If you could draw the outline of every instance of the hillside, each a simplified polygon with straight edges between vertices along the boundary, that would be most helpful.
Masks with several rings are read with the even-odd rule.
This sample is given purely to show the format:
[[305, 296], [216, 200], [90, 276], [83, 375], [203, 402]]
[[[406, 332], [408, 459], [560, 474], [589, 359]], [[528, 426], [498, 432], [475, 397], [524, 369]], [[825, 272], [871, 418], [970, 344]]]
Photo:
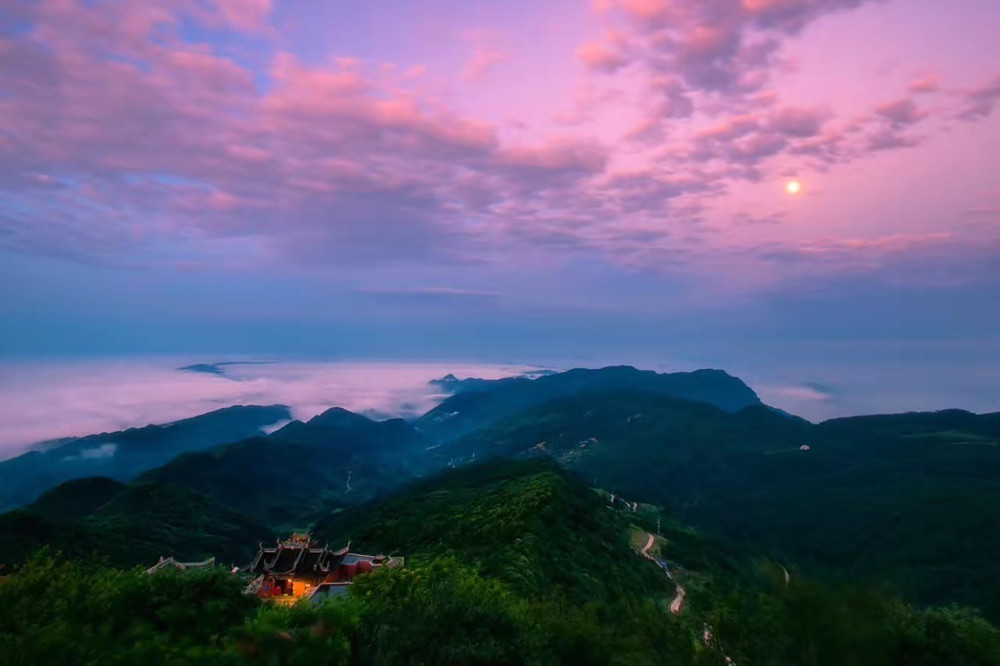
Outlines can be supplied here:
[[[495, 565], [473, 550], [480, 516], [461, 512], [512, 503], [508, 495], [519, 490], [475, 477], [488, 487], [480, 505], [459, 487], [425, 498], [423, 484], [472, 483], [473, 476], [435, 477], [436, 471], [497, 458], [551, 460], [585, 480], [629, 500], [667, 507], [670, 518], [723, 538], [730, 549], [767, 553], [831, 580], [870, 581], [924, 604], [962, 602], [1000, 618], [1000, 536], [1000, 415], [977, 415], [959, 410], [850, 418], [812, 424], [756, 403], [735, 411], [658, 392], [629, 390], [591, 391], [598, 378], [662, 377], [624, 368], [584, 372], [560, 385], [585, 388], [490, 420], [524, 398], [511, 398], [512, 392], [537, 396], [537, 382], [552, 382], [575, 372], [497, 381], [475, 380], [442, 404], [486, 405], [467, 412], [489, 424], [444, 442], [401, 420], [375, 421], [336, 407], [306, 422], [292, 422], [274, 433], [179, 456], [122, 488], [110, 479], [66, 483], [23, 510], [0, 516], [0, 560], [15, 563], [44, 543], [78, 553], [94, 544], [124, 562], [129, 556], [114, 540], [145, 544], [132, 553], [185, 549], [193, 553], [236, 553], [247, 540], [317, 527], [334, 542], [342, 531], [362, 545], [389, 549], [395, 543], [408, 551], [461, 552], [487, 567]], [[566, 533], [543, 548], [565, 560], [579, 546], [576, 534]], [[362, 505], [379, 516], [377, 531], [365, 531], [351, 507]], [[420, 477], [427, 478], [385, 506], [367, 502], [387, 497]], [[518, 529], [535, 530], [526, 515], [510, 514]], [[499, 549], [512, 562], [539, 554]], [[441, 524], [426, 516], [449, 515]], [[539, 575], [556, 575], [542, 564]], [[411, 514], [407, 501], [423, 508]], [[586, 590], [588, 577], [574, 584]], [[417, 423], [426, 425], [435, 409]]]
[[82, 524], [94, 537], [94, 550], [107, 557], [113, 562], [124, 564], [155, 563], [158, 557], [172, 555], [181, 560], [198, 561], [214, 556], [221, 565], [242, 565], [248, 551], [254, 549], [258, 541], [270, 541], [273, 533], [269, 528], [220, 504], [212, 498], [197, 492], [165, 484], [135, 483], [86, 519]]
[[524, 591], [544, 589], [580, 599], [647, 595], [652, 590], [662, 590], [662, 575], [635, 556], [628, 537], [628, 517], [605, 509], [606, 502], [576, 477], [565, 472], [549, 460], [503, 461], [449, 471], [412, 485], [390, 497], [323, 517], [314, 527], [315, 534], [336, 544], [350, 540], [354, 549], [405, 554], [410, 558], [451, 556]]
[[237, 406], [224, 408], [164, 425], [153, 425], [59, 441], [0, 463], [0, 511], [30, 503], [47, 490], [71, 479], [102, 476], [122, 481], [130, 480], [142, 472], [162, 465], [181, 453], [201, 450], [261, 434], [262, 428], [291, 418], [288, 408], [280, 405], [265, 406]]
[[76, 556], [95, 551], [120, 564], [153, 563], [160, 554], [196, 559], [214, 555], [220, 558], [245, 558], [258, 540], [309, 528], [318, 512], [328, 508], [359, 503], [404, 484], [414, 477], [409, 452], [424, 453], [424, 438], [403, 420], [375, 421], [336, 407], [304, 423], [295, 420], [271, 435], [251, 438], [203, 451], [183, 453], [166, 464], [141, 475], [126, 486], [106, 477], [71, 480], [45, 493], [35, 503], [0, 515], [0, 562], [19, 563], [44, 544]]
[[743, 460], [774, 450], [797, 449], [809, 425], [783, 417], [763, 407], [752, 407], [732, 414], [711, 405], [645, 392], [623, 391], [577, 395], [550, 401], [434, 449], [431, 453], [442, 460], [461, 464], [486, 457], [518, 455], [548, 456], [605, 488], [659, 500], [690, 501], [706, 486], [724, 485], [743, 472]]
[[496, 380], [471, 379], [463, 380], [437, 380], [436, 385], [454, 394], [418, 420], [416, 426], [432, 439], [440, 442], [450, 440], [552, 399], [574, 395], [624, 390], [643, 391], [708, 403], [728, 411], [736, 411], [747, 406], [761, 404], [757, 395], [742, 381], [720, 370], [698, 370], [693, 372], [663, 373], [644, 371], [628, 366], [617, 366], [598, 369], [576, 369], [532, 378], [519, 377]]
[[[256, 542], [255, 528], [203, 496], [173, 488], [133, 482], [81, 523], [83, 537], [100, 538], [106, 555], [154, 558], [161, 553], [199, 559], [208, 546], [225, 564], [215, 571], [144, 573], [106, 568], [75, 551], [70, 561], [35, 558], [12, 572], [0, 588], [0, 645], [7, 663], [203, 663], [450, 664], [719, 664], [728, 662], [762, 664], [873, 665], [1000, 664], [1000, 631], [963, 608], [917, 609], [860, 586], [830, 588], [804, 577], [791, 563], [794, 579], [782, 580], [779, 568], [748, 549], [734, 551], [668, 519], [655, 543], [655, 556], [668, 561], [675, 579], [687, 588], [687, 602], [678, 614], [669, 609], [675, 586], [656, 564], [638, 555], [659, 513], [655, 507], [624, 508], [548, 459], [491, 462], [448, 471], [377, 500], [326, 514], [314, 532], [338, 544], [350, 537], [354, 549], [406, 553], [406, 566], [356, 578], [346, 597], [324, 605], [269, 606], [241, 593], [246, 581], [228, 572], [228, 562], [251, 556]], [[173, 538], [188, 546], [184, 552], [165, 549]]]
[[[189, 467], [203, 465], [225, 476], [230, 458], [242, 465], [283, 460], [274, 441], [311, 449], [290, 449], [284, 463], [324, 487], [323, 497], [336, 497], [335, 486], [347, 487], [347, 472], [351, 470], [355, 496], [397, 485], [400, 480], [435, 469], [422, 450], [555, 397], [616, 389], [637, 389], [709, 402], [731, 410], [760, 401], [743, 382], [720, 371], [702, 370], [690, 373], [660, 374], [623, 366], [594, 370], [578, 369], [565, 372], [496, 380], [440, 380], [441, 387], [456, 394], [419, 419], [415, 429], [400, 419], [377, 422], [335, 407], [305, 423], [294, 420], [266, 438], [261, 429], [291, 418], [286, 406], [234, 406], [172, 423], [64, 440], [0, 463], [0, 510], [22, 506], [36, 499], [45, 491], [71, 479], [102, 476], [126, 482], [145, 472], [155, 469], [186, 453], [197, 453], [249, 439], [257, 440], [250, 455], [236, 447], [227, 454], [212, 453], [210, 457], [194, 456], [172, 465], [168, 475], [203, 492], [216, 493], [219, 485], [202, 472], [192, 472]], [[257, 515], [266, 520], [287, 521], [287, 511], [279, 509], [279, 516]], [[318, 447], [339, 460], [338, 464], [316, 457]], [[247, 483], [242, 483], [242, 492], [247, 492]], [[253, 472], [260, 477], [260, 465]], [[227, 500], [241, 502], [234, 495]]]
[[962, 411], [839, 419], [816, 425], [786, 418], [759, 406], [731, 413], [702, 404], [643, 393], [613, 393], [559, 398], [433, 450], [442, 460], [458, 464], [491, 456], [549, 456], [585, 478], [635, 500], [669, 505], [679, 518], [742, 543], [772, 549], [791, 558], [849, 576], [882, 581], [922, 602], [959, 601], [984, 609], [993, 617], [1000, 617], [997, 564], [1000, 560], [1000, 432], [996, 415], [979, 416]]
[[277, 532], [304, 528], [310, 523], [315, 512], [327, 504], [342, 505], [359, 503], [414, 478], [411, 453], [422, 453], [425, 447], [423, 437], [402, 420], [375, 421], [339, 408], [333, 408], [306, 422], [294, 421], [267, 437], [258, 437], [201, 452], [182, 455], [164, 466], [143, 475], [139, 480], [183, 487], [210, 496], [223, 505], [270, 526]]
[[[170, 485], [135, 482], [126, 486], [104, 479], [86, 479], [68, 482], [48, 493], [34, 504], [0, 515], [0, 562], [14, 564], [24, 561], [43, 546], [70, 556], [83, 558], [95, 554], [111, 563], [126, 567], [154, 564], [159, 556], [174, 555], [180, 559], [199, 560], [215, 555], [220, 562], [230, 560], [241, 563], [248, 548], [261, 539], [268, 540], [272, 534], [269, 529], [197, 492]], [[53, 511], [71, 500], [76, 500], [73, 512]]]
[[105, 477], [90, 477], [68, 481], [46, 492], [28, 507], [32, 511], [51, 520], [70, 521], [92, 514], [119, 494], [126, 488], [125, 484]]

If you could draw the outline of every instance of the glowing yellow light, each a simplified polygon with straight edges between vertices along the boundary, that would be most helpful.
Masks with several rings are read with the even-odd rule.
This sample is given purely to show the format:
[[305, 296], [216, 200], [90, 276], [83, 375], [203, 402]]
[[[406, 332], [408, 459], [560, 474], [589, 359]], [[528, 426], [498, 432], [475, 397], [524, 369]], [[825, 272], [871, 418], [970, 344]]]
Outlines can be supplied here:
[[802, 189], [802, 185], [799, 181], [795, 180], [791, 180], [786, 184], [785, 188], [788, 194], [795, 195], [799, 194]]

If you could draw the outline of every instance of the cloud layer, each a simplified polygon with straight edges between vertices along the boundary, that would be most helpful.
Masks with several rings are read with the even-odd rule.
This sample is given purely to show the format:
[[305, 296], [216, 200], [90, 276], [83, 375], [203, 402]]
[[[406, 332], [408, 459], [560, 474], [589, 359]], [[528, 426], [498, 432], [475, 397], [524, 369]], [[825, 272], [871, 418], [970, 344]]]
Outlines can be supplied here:
[[[102, 264], [191, 266], [222, 261], [260, 266], [443, 262], [497, 265], [526, 252], [562, 255], [569, 251], [595, 251], [611, 262], [653, 269], [682, 252], [691, 271], [711, 271], [698, 257], [707, 250], [752, 259], [752, 246], [719, 219], [715, 208], [741, 184], [761, 183], [787, 170], [820, 173], [879, 153], [917, 147], [954, 117], [977, 123], [989, 117], [999, 96], [995, 78], [962, 88], [934, 103], [923, 98], [941, 94], [938, 79], [912, 80], [906, 97], [873, 101], [867, 113], [839, 118], [826, 103], [803, 105], [784, 102], [778, 80], [792, 66], [788, 47], [816, 22], [868, 6], [864, 0], [604, 0], [593, 17], [605, 26], [602, 38], [580, 44], [576, 54], [589, 73], [586, 86], [611, 101], [590, 105], [589, 118], [568, 132], [532, 127], [511, 134], [507, 125], [463, 111], [464, 104], [424, 84], [425, 67], [398, 62], [388, 67], [341, 55], [317, 63], [281, 46], [268, 2], [160, 0], [141, 4], [75, 0], [43, 0], [13, 5], [12, 30], [0, 36], [0, 162], [6, 175], [0, 185], [14, 203], [0, 211], [0, 244], [12, 251]], [[494, 68], [518, 56], [478, 45], [464, 73], [479, 85]], [[608, 125], [608, 116], [622, 116], [622, 105], [632, 108], [633, 123]], [[797, 238], [774, 237], [794, 253]], [[759, 270], [779, 270], [764, 258]]]
[[[227, 366], [225, 376], [176, 370], [178, 359], [145, 358], [122, 360], [4, 364], [0, 388], [0, 456], [7, 457], [21, 452], [30, 444], [54, 438], [92, 434], [173, 421], [235, 404], [286, 404], [297, 419], [308, 419], [335, 405], [380, 418], [417, 416], [434, 407], [444, 396], [427, 383], [450, 372], [460, 377], [498, 378], [530, 370], [524, 366], [454, 364], [370, 363], [284, 363]], [[82, 452], [83, 457], [109, 457], [115, 452], [112, 444]]]
[[[252, 0], [10, 0], [0, 6], [0, 310], [0, 355], [68, 353], [328, 354], [338, 358], [469, 358], [549, 360], [561, 354], [621, 360], [633, 351], [697, 357], [692, 347], [713, 345], [718, 355], [762, 337], [781, 350], [803, 339], [951, 341], [957, 348], [996, 329], [1000, 244], [1000, 59], [989, 0], [946, 3], [866, 0], [515, 0], [501, 3], [353, 3]], [[224, 399], [199, 378], [171, 378], [208, 400]], [[123, 422], [177, 416], [123, 407]], [[796, 377], [773, 383], [809, 396]], [[19, 402], [30, 418], [16, 428], [47, 416]], [[803, 183], [800, 196], [785, 194], [790, 179]]]
[[[234, 404], [287, 404], [297, 419], [307, 419], [335, 405], [378, 418], [413, 417], [425, 413], [445, 397], [427, 382], [451, 373], [459, 377], [495, 378], [530, 372], [538, 367], [500, 364], [428, 363], [282, 362], [225, 366], [225, 376], [176, 370], [192, 358], [137, 357], [126, 359], [0, 363], [0, 459], [20, 454], [32, 444], [54, 438], [92, 434], [173, 421]], [[638, 366], [664, 372], [688, 371], [702, 367], [723, 367], [749, 383], [767, 403], [815, 421], [848, 415], [962, 407], [977, 411], [996, 411], [1000, 404], [991, 388], [1000, 369], [996, 355], [984, 361], [989, 345], [966, 345], [964, 350], [949, 349], [950, 345], [851, 344], [785, 345], [778, 354], [748, 340], [744, 354], [735, 348], [711, 361], [632, 359]], [[622, 362], [622, 354], [608, 354], [607, 359], [554, 357], [554, 368], [597, 367]], [[82, 452], [83, 457], [109, 457], [115, 454], [115, 444], [105, 444]], [[285, 424], [280, 422], [264, 430], [272, 431]]]

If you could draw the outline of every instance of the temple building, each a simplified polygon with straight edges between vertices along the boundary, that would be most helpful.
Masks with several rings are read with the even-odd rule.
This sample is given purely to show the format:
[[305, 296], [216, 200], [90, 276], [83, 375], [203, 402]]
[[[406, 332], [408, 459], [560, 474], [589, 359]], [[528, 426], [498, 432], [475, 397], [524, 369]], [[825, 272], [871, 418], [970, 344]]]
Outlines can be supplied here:
[[258, 544], [258, 551], [252, 563], [245, 570], [254, 577], [247, 590], [264, 598], [290, 602], [305, 598], [318, 602], [330, 596], [344, 594], [347, 587], [357, 575], [374, 571], [382, 567], [402, 566], [403, 559], [380, 555], [367, 555], [349, 552], [350, 544], [339, 550], [332, 550], [327, 546], [321, 546], [307, 534], [293, 534], [288, 540], [276, 542], [276, 546], [268, 547]]

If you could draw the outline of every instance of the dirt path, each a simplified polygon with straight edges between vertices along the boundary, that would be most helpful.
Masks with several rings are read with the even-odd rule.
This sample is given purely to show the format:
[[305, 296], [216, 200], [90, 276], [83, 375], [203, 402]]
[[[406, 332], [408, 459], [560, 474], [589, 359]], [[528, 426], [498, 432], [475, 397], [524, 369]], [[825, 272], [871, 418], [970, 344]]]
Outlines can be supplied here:
[[648, 540], [646, 544], [641, 551], [643, 556], [648, 559], [652, 560], [654, 559], [648, 552], [654, 543], [654, 535], [648, 532]]
[[685, 589], [675, 581], [664, 563], [656, 559], [652, 556], [648, 552], [655, 542], [655, 536], [651, 533], [647, 533], [648, 537], [647, 543], [642, 549], [641, 554], [646, 558], [657, 563], [665, 572], [667, 576], [675, 585], [676, 596], [671, 603], [670, 608], [671, 612], [679, 615], [682, 611], [683, 604], [686, 593]]
[[670, 606], [671, 613], [680, 614], [682, 610], [683, 603], [686, 593], [683, 587], [679, 585], [676, 585], [676, 595]]

